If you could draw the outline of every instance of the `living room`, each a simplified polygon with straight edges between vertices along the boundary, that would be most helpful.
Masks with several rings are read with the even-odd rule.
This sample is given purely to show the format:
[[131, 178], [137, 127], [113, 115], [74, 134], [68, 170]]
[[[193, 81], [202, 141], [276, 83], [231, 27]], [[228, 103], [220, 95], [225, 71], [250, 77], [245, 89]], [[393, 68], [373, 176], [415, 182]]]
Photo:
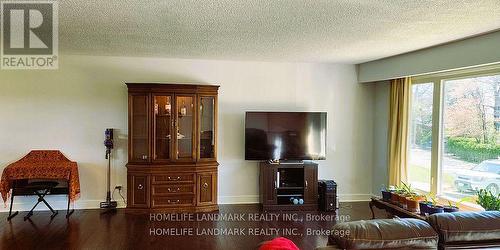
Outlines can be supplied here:
[[[459, 212], [445, 215], [473, 212], [493, 226], [500, 220], [498, 212], [489, 212], [499, 200], [498, 178], [500, 87], [500, 3], [496, 1], [288, 1], [284, 2], [238, 1], [42, 1], [43, 5], [31, 5], [18, 1], [2, 1], [2, 62], [0, 69], [0, 150], [1, 190], [5, 205], [0, 211], [1, 248], [192, 249], [255, 249], [268, 246], [276, 237], [303, 250], [350, 241], [344, 226], [357, 226], [381, 220], [400, 231], [417, 226], [426, 228], [430, 238], [421, 243], [431, 249], [448, 247], [426, 216], [435, 216], [409, 207], [405, 198], [459, 208]], [[481, 229], [491, 233], [483, 239], [491, 248], [500, 246], [499, 226]], [[416, 248], [401, 239], [387, 237], [387, 247]], [[408, 218], [416, 225], [401, 226], [395, 218]], [[354, 244], [338, 248], [372, 248]], [[474, 242], [469, 248], [484, 246]], [[301, 182], [288, 184], [281, 179]], [[389, 196], [384, 201], [381, 189]], [[402, 202], [390, 199], [401, 196]], [[259, 134], [249, 133], [258, 128]]]

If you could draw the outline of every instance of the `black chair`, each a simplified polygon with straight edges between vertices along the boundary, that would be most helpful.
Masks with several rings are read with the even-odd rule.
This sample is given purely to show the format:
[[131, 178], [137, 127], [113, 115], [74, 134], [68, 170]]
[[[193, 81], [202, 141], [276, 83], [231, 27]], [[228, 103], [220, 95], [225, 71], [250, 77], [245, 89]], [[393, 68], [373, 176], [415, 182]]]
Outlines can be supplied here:
[[52, 208], [49, 203], [45, 200], [45, 196], [50, 193], [51, 190], [59, 184], [58, 182], [54, 181], [38, 181], [36, 182], [32, 182], [27, 185], [26, 188], [31, 191], [38, 196], [38, 202], [31, 209], [25, 217], [24, 215], [24, 220], [26, 220], [33, 215], [33, 211], [40, 202], [43, 202], [49, 208], [52, 213], [52, 214], [49, 219], [52, 219], [59, 213], [53, 209]]

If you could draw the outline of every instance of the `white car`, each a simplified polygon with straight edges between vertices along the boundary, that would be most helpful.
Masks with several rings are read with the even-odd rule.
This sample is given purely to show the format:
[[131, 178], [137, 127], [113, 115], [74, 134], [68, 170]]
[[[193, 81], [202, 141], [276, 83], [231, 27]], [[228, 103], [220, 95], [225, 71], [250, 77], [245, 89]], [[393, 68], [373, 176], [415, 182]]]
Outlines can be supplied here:
[[490, 192], [494, 195], [498, 195], [500, 192], [500, 160], [487, 160], [482, 162], [478, 165], [469, 170], [462, 170], [457, 173], [457, 178], [454, 183], [458, 191], [464, 192], [477, 191], [481, 189], [485, 189]]

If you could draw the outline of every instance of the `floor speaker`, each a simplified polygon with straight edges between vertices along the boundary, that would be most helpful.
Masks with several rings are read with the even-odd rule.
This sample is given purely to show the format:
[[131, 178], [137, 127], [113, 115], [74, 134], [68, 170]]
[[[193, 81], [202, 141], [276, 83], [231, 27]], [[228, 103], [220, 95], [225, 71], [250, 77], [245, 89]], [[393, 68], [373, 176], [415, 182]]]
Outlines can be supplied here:
[[319, 180], [318, 185], [319, 203], [319, 207], [320, 211], [322, 211], [333, 212], [337, 210], [339, 206], [338, 202], [337, 191], [337, 184], [332, 180]]

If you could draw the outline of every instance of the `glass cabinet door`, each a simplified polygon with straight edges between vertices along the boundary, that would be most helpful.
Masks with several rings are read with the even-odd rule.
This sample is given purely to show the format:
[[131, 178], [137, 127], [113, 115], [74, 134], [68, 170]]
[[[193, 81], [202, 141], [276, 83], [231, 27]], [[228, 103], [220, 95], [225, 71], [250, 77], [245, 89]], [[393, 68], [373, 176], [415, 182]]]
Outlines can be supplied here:
[[177, 131], [176, 138], [176, 159], [192, 160], [194, 151], [193, 148], [194, 142], [193, 144], [194, 124], [194, 100], [195, 102], [194, 96], [176, 96], [176, 113], [177, 117], [175, 122]]
[[173, 127], [174, 115], [172, 115], [172, 96], [168, 95], [156, 95], [153, 99], [153, 121], [154, 129], [153, 133], [154, 143], [153, 155], [155, 160], [159, 161], [163, 160], [167, 160], [171, 158], [171, 147], [173, 139], [172, 134]]
[[199, 99], [199, 124], [200, 128], [199, 141], [199, 155], [200, 159], [211, 159], [215, 158], [215, 96], [201, 96]]
[[149, 161], [149, 142], [148, 135], [149, 131], [148, 122], [148, 108], [149, 96], [146, 94], [134, 94], [129, 97], [129, 109], [131, 110], [130, 119], [130, 131], [131, 135], [130, 154], [129, 156], [131, 161], [140, 162], [145, 162]]

